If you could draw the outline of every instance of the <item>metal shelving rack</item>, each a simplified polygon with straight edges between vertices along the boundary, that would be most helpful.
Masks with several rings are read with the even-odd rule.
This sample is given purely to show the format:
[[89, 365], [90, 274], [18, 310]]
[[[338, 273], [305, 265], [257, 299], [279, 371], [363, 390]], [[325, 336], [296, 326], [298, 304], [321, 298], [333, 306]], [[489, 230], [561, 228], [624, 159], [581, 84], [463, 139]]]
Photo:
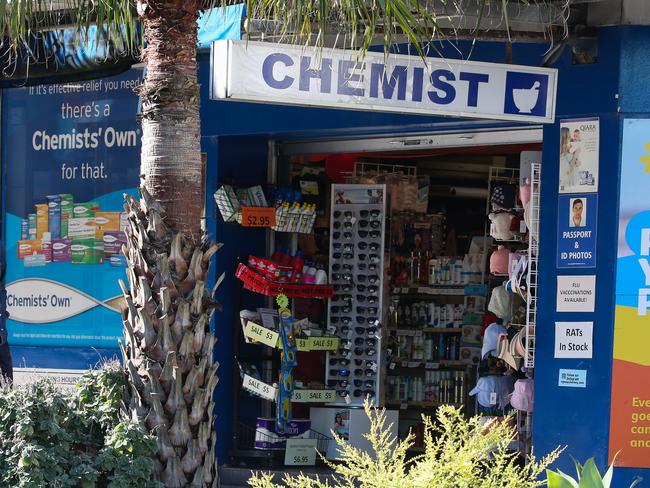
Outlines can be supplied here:
[[528, 211], [530, 228], [529, 229], [528, 268], [527, 283], [528, 281], [528, 298], [526, 308], [526, 332], [525, 343], [526, 355], [524, 363], [526, 368], [534, 369], [535, 359], [535, 336], [538, 288], [538, 266], [540, 215], [540, 195], [541, 173], [541, 164], [534, 162], [531, 166], [531, 198]]

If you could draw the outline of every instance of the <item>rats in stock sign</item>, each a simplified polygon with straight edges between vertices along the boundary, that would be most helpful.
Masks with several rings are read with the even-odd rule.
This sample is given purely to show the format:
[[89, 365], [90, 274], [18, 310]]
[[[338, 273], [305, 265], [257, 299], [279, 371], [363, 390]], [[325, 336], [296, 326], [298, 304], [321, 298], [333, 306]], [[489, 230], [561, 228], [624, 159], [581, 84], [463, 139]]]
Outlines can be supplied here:
[[557, 82], [557, 69], [453, 60], [413, 56], [369, 52], [363, 55], [356, 51], [326, 48], [322, 49], [262, 42], [230, 41], [215, 41], [212, 46], [211, 73], [211, 98], [337, 108], [535, 122], [553, 122], [555, 117], [555, 105]]

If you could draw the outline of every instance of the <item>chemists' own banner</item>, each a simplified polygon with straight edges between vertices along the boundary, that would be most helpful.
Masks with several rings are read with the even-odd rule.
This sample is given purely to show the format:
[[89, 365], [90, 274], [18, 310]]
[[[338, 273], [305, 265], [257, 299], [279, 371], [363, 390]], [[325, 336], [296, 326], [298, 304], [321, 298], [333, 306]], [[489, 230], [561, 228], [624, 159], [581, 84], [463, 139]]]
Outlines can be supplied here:
[[10, 340], [13, 345], [28, 345], [116, 347], [122, 328], [119, 312], [120, 290], [116, 280], [124, 277], [125, 260], [120, 251], [124, 236], [123, 192], [133, 193], [138, 183], [140, 132], [136, 119], [138, 100], [133, 90], [141, 81], [142, 70], [132, 70], [115, 77], [58, 85], [48, 85], [6, 90], [3, 94], [3, 141], [6, 166], [7, 212], [5, 237], [7, 267], [6, 282]]
[[650, 246], [650, 203], [647, 194], [650, 183], [650, 120], [626, 120], [624, 124], [621, 179], [618, 252], [616, 286], [616, 305], [609, 456], [611, 460], [616, 453], [621, 451], [616, 460], [617, 466], [650, 468], [650, 347]]

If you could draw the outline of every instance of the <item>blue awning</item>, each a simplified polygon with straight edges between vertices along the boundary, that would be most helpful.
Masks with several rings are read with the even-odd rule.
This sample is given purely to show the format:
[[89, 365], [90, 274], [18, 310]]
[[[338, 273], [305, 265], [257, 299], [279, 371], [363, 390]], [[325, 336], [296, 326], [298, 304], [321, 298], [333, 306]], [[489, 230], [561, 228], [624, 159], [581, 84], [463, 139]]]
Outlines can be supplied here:
[[199, 17], [198, 22], [199, 27], [198, 34], [198, 43], [199, 47], [209, 47], [213, 41], [222, 40], [242, 40], [242, 25], [245, 14], [245, 3], [241, 4], [214, 8], [205, 12]]

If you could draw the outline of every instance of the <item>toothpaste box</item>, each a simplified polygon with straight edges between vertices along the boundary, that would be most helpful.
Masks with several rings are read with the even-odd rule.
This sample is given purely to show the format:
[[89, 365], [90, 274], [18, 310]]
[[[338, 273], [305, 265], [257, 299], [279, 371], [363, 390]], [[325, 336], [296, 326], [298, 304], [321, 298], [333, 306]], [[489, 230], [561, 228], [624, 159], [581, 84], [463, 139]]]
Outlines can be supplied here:
[[117, 255], [121, 253], [122, 244], [126, 244], [126, 236], [123, 232], [119, 231], [105, 231], [103, 236], [104, 256], [108, 258], [114, 255]]
[[109, 231], [120, 231], [120, 212], [96, 212], [95, 217], [95, 221], [97, 229], [97, 237], [100, 237], [104, 232]]
[[33, 240], [37, 239], [36, 238], [36, 215], [35, 213], [32, 213], [28, 214], [28, 222], [29, 226], [28, 231], [28, 239]]
[[52, 245], [52, 262], [67, 262], [71, 261], [71, 251], [72, 239], [68, 238], [62, 238], [53, 240]]
[[18, 242], [18, 258], [22, 259], [35, 253], [39, 255], [42, 251], [42, 245], [40, 240], [22, 240]]
[[72, 217], [73, 209], [73, 195], [69, 194], [60, 194], [59, 196], [61, 199], [61, 230], [60, 234], [62, 238], [68, 237], [68, 220]]
[[71, 245], [71, 262], [74, 264], [103, 264], [103, 242], [101, 239], [89, 238], [73, 238]]
[[21, 219], [21, 240], [29, 240], [29, 220], [27, 219]]
[[86, 237], [90, 237], [94, 238], [96, 235], [96, 226], [95, 217], [80, 217], [69, 219], [68, 224], [68, 237], [75, 238]]
[[36, 239], [41, 239], [44, 232], [48, 232], [48, 204], [35, 204], [36, 222]]
[[48, 229], [51, 235], [51, 239], [56, 239], [60, 238], [61, 234], [61, 197], [58, 195], [49, 195], [51, 196], [46, 196], [48, 208]]

